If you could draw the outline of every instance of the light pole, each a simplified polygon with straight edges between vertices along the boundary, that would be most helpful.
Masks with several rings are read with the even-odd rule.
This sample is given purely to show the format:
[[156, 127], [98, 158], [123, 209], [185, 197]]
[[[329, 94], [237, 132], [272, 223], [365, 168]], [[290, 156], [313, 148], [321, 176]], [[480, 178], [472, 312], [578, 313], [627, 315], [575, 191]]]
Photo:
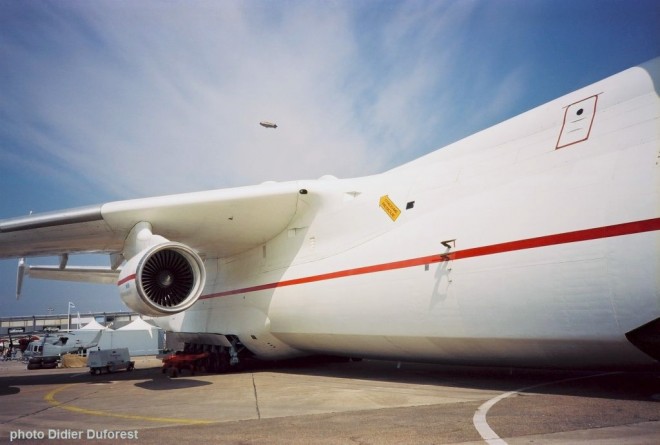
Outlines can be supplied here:
[[71, 331], [70, 330], [70, 326], [71, 318], [70, 312], [72, 308], [75, 308], [75, 306], [72, 302], [68, 302], [68, 307], [67, 328], [67, 332]]

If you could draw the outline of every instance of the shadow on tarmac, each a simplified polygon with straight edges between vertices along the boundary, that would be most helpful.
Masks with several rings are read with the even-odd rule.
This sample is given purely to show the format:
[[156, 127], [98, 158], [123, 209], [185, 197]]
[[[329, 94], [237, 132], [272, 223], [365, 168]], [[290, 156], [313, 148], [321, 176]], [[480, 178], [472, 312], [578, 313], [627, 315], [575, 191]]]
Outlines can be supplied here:
[[255, 372], [264, 371], [311, 376], [317, 376], [358, 380], [416, 384], [501, 391], [502, 392], [518, 390], [532, 386], [528, 391], [539, 394], [566, 395], [607, 399], [648, 401], [649, 399], [660, 401], [660, 366], [621, 370], [574, 370], [454, 366], [434, 364], [372, 360], [356, 361], [338, 360], [331, 357], [297, 359], [268, 364], [263, 362], [255, 364], [254, 368], [248, 368], [245, 372]]
[[[660, 368], [619, 371], [589, 371], [451, 366], [432, 364], [373, 360], [351, 361], [325, 357], [317, 357], [274, 362], [246, 360], [238, 373], [258, 373], [265, 372], [355, 380], [490, 390], [506, 392], [543, 384], [529, 391], [540, 394], [569, 395], [608, 399], [631, 400], [660, 400]], [[166, 391], [218, 384], [203, 380], [208, 376], [216, 376], [221, 379], [223, 374], [198, 373], [194, 376], [168, 377], [162, 374], [159, 366], [151, 365], [131, 372], [121, 371], [94, 377], [83, 368], [76, 369], [34, 370], [29, 371], [16, 366], [9, 375], [0, 375], [0, 397], [20, 393], [20, 387], [35, 385], [60, 385], [72, 383], [104, 384], [114, 381], [135, 381], [135, 386], [154, 391]]]

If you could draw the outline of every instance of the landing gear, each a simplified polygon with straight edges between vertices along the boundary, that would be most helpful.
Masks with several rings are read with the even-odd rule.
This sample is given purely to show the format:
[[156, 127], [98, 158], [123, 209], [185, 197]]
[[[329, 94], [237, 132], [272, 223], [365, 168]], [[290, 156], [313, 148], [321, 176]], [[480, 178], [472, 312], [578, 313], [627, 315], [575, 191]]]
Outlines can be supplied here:
[[184, 351], [179, 351], [174, 355], [163, 360], [164, 363], [162, 373], [170, 371], [170, 376], [175, 377], [180, 374], [182, 369], [189, 369], [192, 376], [195, 371], [218, 373], [223, 373], [240, 370], [242, 365], [241, 358], [248, 352], [239, 341], [237, 337], [227, 337], [231, 346], [210, 345], [191, 343], [184, 343]]
[[239, 342], [238, 338], [232, 338], [231, 341], [231, 346], [228, 351], [229, 357], [229, 365], [233, 367], [238, 367], [240, 363], [239, 352], [244, 348]]

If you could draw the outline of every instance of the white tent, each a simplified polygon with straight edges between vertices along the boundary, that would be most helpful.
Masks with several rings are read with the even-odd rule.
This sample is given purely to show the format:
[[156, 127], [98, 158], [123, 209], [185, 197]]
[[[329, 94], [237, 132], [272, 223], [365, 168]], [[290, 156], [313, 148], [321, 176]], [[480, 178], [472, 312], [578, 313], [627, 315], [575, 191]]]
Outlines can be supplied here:
[[116, 330], [148, 330], [146, 331], [158, 330], [158, 328], [148, 323], [141, 318], [137, 318], [129, 324]]
[[109, 328], [105, 327], [99, 323], [95, 320], [92, 320], [91, 322], [84, 326], [79, 329], [82, 330], [104, 330]]
[[150, 355], [156, 355], [163, 346], [163, 333], [161, 329], [146, 322], [139, 317], [125, 326], [113, 331], [105, 332], [99, 345], [101, 349], [109, 349], [127, 347], [131, 356]]

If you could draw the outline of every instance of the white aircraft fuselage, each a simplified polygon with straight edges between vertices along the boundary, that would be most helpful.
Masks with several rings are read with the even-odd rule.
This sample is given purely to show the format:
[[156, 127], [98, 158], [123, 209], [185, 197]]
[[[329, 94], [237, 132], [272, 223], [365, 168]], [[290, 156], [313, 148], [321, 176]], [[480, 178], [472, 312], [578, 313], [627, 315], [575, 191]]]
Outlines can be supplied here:
[[[275, 359], [312, 354], [480, 365], [559, 367], [623, 366], [653, 364], [660, 355], [652, 337], [660, 328], [660, 57], [579, 90], [385, 173], [362, 178], [310, 180], [110, 203], [94, 208], [5, 221], [0, 226], [5, 257], [67, 252], [100, 251], [112, 254], [114, 267], [98, 280], [115, 282], [125, 302], [134, 309], [155, 317], [156, 323], [191, 344], [225, 344], [217, 338], [234, 338], [259, 358]], [[167, 288], [175, 279], [169, 272], [156, 271], [151, 282], [141, 275], [154, 246], [177, 249], [192, 266], [196, 294], [170, 311], [169, 294], [156, 306], [139, 295], [143, 287]], [[82, 279], [83, 270], [68, 270], [71, 279]], [[58, 271], [42, 272], [54, 275], [67, 271], [65, 258]], [[119, 270], [117, 258], [128, 260]]]
[[[243, 344], [260, 357], [274, 358], [313, 353], [457, 363], [542, 366], [587, 366], [649, 363], [653, 360], [630, 343], [624, 334], [660, 316], [660, 119], [657, 89], [648, 73], [639, 67], [575, 92], [384, 174], [357, 179], [301, 181], [295, 186], [308, 192], [300, 196], [299, 210], [285, 231], [262, 245], [231, 257], [206, 260], [207, 284], [198, 302], [186, 312], [156, 320], [165, 329], [186, 332], [202, 331], [237, 335]], [[385, 198], [401, 211], [395, 220], [378, 204]]]

